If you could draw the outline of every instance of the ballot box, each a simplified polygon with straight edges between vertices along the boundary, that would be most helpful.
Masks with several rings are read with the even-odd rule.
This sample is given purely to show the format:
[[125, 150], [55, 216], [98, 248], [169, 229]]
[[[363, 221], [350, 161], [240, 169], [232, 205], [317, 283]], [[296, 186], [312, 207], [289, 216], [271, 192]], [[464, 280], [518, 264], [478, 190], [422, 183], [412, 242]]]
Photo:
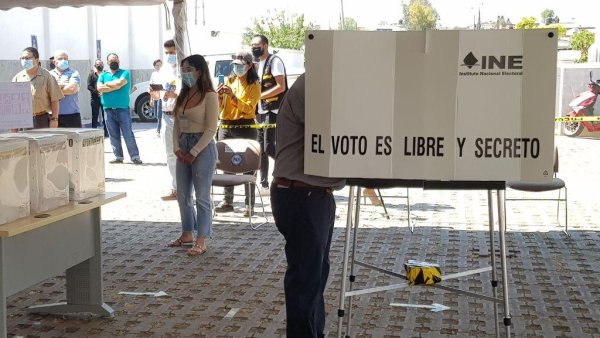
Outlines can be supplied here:
[[69, 190], [70, 200], [80, 201], [105, 192], [104, 141], [104, 135], [103, 130], [99, 129], [69, 128], [49, 128], [47, 129], [40, 129], [28, 130], [27, 133], [55, 134], [65, 135], [67, 138], [67, 144], [69, 176]]
[[29, 184], [31, 213], [41, 213], [65, 205], [69, 203], [69, 179], [68, 164], [67, 139], [66, 135], [50, 134], [22, 133], [9, 133], [7, 134], [1, 134], [0, 137], [10, 139], [24, 139], [29, 141]]
[[19, 218], [29, 216], [30, 212], [29, 170], [29, 141], [20, 139], [0, 139], [0, 225], [10, 222]]

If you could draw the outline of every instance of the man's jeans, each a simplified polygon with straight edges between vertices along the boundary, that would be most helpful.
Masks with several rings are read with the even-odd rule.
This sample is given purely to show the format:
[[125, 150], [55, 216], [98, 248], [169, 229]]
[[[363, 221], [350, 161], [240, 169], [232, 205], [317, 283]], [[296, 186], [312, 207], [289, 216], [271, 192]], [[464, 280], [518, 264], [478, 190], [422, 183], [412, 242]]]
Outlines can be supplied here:
[[[182, 225], [182, 231], [192, 231], [197, 228], [197, 237], [211, 237], [212, 233], [212, 206], [210, 193], [213, 175], [215, 171], [217, 156], [216, 143], [212, 140], [198, 155], [195, 160], [191, 165], [185, 164], [179, 160], [176, 161], [177, 197], [180, 210]], [[181, 133], [179, 141], [180, 149], [187, 153], [197, 143], [202, 133]], [[195, 206], [194, 203], [194, 197], [191, 192], [195, 191]]]
[[[260, 183], [262, 187], [268, 187], [269, 177], [269, 157], [274, 158], [276, 149], [276, 128], [270, 128], [266, 129], [258, 129], [258, 139], [257, 139], [261, 146], [261, 150]], [[257, 122], [261, 124], [276, 124], [277, 117], [276, 113], [269, 112], [264, 114], [257, 114], [256, 117]]]
[[154, 110], [156, 114], [157, 122], [157, 127], [156, 131], [159, 132], [161, 132], [161, 125], [163, 113], [162, 108], [162, 100], [160, 99], [154, 101]]
[[105, 108], [107, 126], [112, 147], [116, 159], [122, 160], [124, 159], [123, 150], [121, 142], [121, 135], [123, 135], [127, 149], [131, 159], [132, 160], [140, 159], [139, 151], [137, 145], [132, 129], [132, 123], [129, 109], [113, 109]]
[[287, 316], [287, 338], [323, 337], [325, 325], [325, 310], [323, 294], [326, 285], [330, 267], [329, 254], [334, 223], [336, 206], [332, 193], [319, 189], [289, 188], [280, 188], [276, 185], [271, 185], [271, 203], [276, 226], [286, 240], [285, 251], [288, 266], [284, 278], [284, 286]]
[[162, 114], [161, 132], [161, 137], [165, 145], [166, 156], [168, 169], [171, 177], [172, 190], [177, 190], [176, 179], [176, 163], [177, 159], [174, 153], [173, 148], [173, 125], [174, 121], [172, 115]]

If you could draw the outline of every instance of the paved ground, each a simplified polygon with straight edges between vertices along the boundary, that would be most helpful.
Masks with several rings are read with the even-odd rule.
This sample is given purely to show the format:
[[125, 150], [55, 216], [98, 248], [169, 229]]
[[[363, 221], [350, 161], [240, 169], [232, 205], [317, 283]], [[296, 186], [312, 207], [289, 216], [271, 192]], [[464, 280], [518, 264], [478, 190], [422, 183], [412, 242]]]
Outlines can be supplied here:
[[[285, 332], [285, 313], [282, 283], [285, 264], [282, 239], [272, 223], [254, 231], [242, 224], [241, 211], [236, 216], [216, 219], [208, 254], [189, 259], [183, 250], [166, 248], [165, 244], [179, 235], [177, 202], [161, 202], [159, 196], [168, 190], [164, 152], [150, 125], [136, 124], [136, 134], [144, 166], [107, 164], [107, 191], [127, 191], [128, 197], [103, 208], [104, 295], [106, 301], [115, 311], [115, 318], [99, 318], [82, 315], [71, 317], [27, 315], [27, 306], [64, 300], [64, 276], [58, 276], [8, 298], [8, 336], [47, 337], [282, 337]], [[600, 266], [600, 221], [596, 206], [600, 201], [600, 140], [557, 137], [562, 166], [559, 176], [565, 179], [569, 188], [569, 222], [573, 238], [566, 237], [555, 223], [556, 207], [554, 203], [514, 202], [508, 205], [509, 232], [507, 236], [511, 309], [513, 316], [513, 334], [517, 337], [600, 337], [600, 286], [597, 279]], [[406, 229], [405, 199], [387, 198], [391, 220], [385, 220], [380, 207], [365, 205], [361, 208], [364, 227], [359, 233], [357, 258], [400, 272], [406, 259], [419, 259], [439, 262], [445, 275], [488, 265], [490, 258], [487, 224], [487, 194], [474, 191], [425, 191], [411, 189], [410, 199], [417, 228], [413, 235]], [[491, 303], [429, 288], [416, 287], [354, 298], [351, 336], [356, 337], [494, 337], [493, 309]], [[337, 192], [338, 216], [331, 255], [332, 265], [330, 284], [327, 290], [328, 336], [336, 335], [347, 191]], [[470, 291], [491, 294], [490, 272], [443, 283]], [[402, 281], [364, 268], [357, 268], [355, 288], [373, 287]], [[451, 308], [439, 314], [425, 310], [390, 307], [391, 302], [422, 304], [441, 303]], [[168, 293], [167, 297], [130, 296], [118, 295], [118, 291], [162, 291]], [[400, 196], [402, 189], [383, 190], [384, 195]], [[107, 160], [112, 157], [107, 143]], [[243, 208], [240, 198], [237, 209]]]

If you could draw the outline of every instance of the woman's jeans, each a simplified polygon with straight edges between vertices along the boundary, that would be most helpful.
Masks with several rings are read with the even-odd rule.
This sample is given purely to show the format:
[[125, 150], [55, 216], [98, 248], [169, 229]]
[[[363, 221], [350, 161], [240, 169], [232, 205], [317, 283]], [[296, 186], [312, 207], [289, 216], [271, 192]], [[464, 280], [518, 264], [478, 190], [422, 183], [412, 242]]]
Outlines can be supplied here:
[[161, 132], [161, 125], [163, 112], [162, 109], [162, 99], [159, 99], [154, 101], [154, 109], [157, 120], [157, 127], [156, 132], [159, 133]]
[[[185, 164], [178, 159], [176, 163], [176, 172], [177, 198], [179, 206], [182, 223], [182, 231], [192, 231], [196, 228], [198, 237], [211, 237], [212, 233], [212, 207], [210, 191], [217, 158], [217, 149], [214, 141], [211, 141], [198, 155], [195, 160], [191, 165]], [[185, 152], [189, 152], [201, 137], [202, 133], [181, 133], [179, 140], [179, 148]], [[195, 191], [195, 201], [193, 196], [191, 191]]]

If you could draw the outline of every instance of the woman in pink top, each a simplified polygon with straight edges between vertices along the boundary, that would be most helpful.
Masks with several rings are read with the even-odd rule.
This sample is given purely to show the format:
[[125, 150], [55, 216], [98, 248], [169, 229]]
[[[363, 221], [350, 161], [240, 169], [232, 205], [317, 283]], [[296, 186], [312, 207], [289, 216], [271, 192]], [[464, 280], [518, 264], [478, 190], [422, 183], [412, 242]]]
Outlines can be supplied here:
[[[194, 54], [182, 60], [181, 65], [182, 88], [175, 105], [174, 112], [173, 148], [177, 157], [176, 170], [177, 197], [182, 221], [182, 234], [178, 239], [170, 243], [171, 248], [194, 243], [187, 253], [190, 257], [200, 255], [208, 251], [204, 240], [212, 236], [212, 207], [210, 195], [211, 184], [216, 165], [217, 153], [214, 137], [217, 130], [218, 114], [218, 99], [211, 80], [207, 64], [204, 58], [200, 55]], [[195, 241], [193, 237], [193, 229], [197, 229], [197, 235]], [[192, 193], [192, 189], [195, 193], [195, 205]]]

